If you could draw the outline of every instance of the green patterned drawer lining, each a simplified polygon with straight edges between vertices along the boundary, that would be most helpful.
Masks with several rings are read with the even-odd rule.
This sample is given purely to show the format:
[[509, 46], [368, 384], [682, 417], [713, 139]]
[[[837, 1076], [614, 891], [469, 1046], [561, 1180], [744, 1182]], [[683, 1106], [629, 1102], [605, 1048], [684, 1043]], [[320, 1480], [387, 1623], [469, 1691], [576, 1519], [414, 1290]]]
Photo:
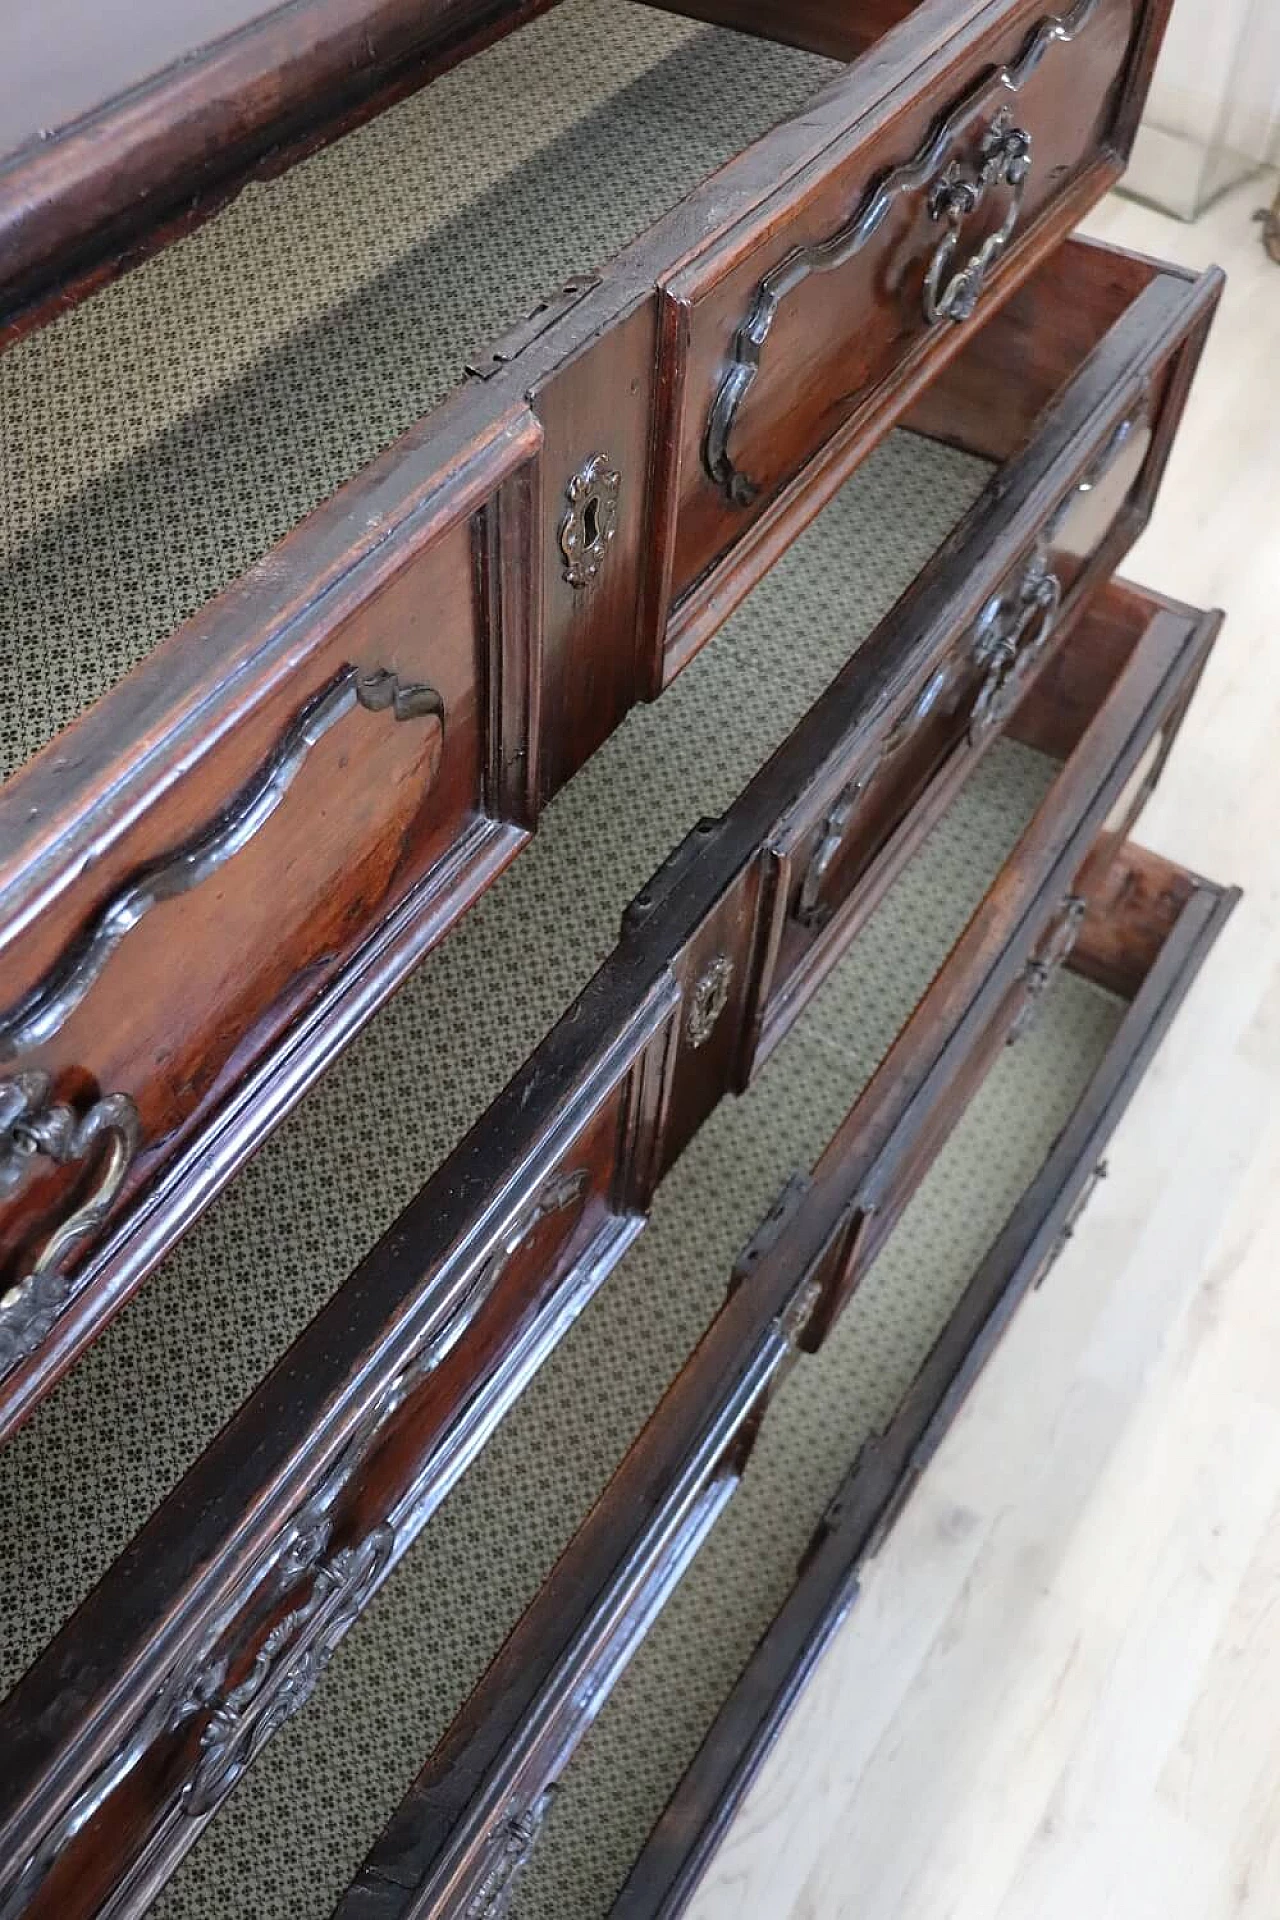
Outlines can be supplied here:
[[837, 68], [829, 61], [617, 0], [564, 0], [564, 4], [272, 182], [253, 185], [212, 222], [0, 358], [0, 777], [6, 777], [461, 381], [466, 360], [571, 276], [600, 266], [740, 148], [794, 111]]

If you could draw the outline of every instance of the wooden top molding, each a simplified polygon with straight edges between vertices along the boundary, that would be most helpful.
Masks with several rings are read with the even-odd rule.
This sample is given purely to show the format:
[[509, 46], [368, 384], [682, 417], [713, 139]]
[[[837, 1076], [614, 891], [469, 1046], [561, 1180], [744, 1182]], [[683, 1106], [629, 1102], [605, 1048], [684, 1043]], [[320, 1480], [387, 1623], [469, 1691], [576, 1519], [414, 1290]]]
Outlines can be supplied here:
[[5, 15], [5, 83], [0, 100], [0, 348], [216, 211], [251, 171], [287, 164], [552, 4], [550, 0], [291, 0], [271, 6], [252, 0], [103, 0], [89, 8], [74, 0], [15, 0]]

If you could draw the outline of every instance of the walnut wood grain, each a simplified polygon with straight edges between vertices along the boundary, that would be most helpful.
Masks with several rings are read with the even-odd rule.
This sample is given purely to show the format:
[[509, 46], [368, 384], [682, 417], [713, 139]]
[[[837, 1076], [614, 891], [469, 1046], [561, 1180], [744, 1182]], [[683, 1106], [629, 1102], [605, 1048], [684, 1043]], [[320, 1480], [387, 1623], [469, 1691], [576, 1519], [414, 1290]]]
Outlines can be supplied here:
[[[744, 1254], [725, 1304], [584, 1523], [420, 1773], [336, 1909], [335, 1920], [448, 1920], [472, 1912], [499, 1859], [510, 1865], [511, 1821], [542, 1807], [684, 1566], [735, 1489], [789, 1348], [805, 1339], [819, 1293], [830, 1288], [855, 1247], [866, 1184], [848, 1125]], [[1042, 1274], [1091, 1167], [1175, 1008], [1235, 901], [1233, 895], [1184, 875], [1186, 891], [1120, 1031], [1045, 1164], [971, 1282], [892, 1420], [859, 1456], [809, 1551], [792, 1595], [756, 1652], [623, 1891], [616, 1915], [675, 1914], [827, 1638], [854, 1598], [857, 1568], [892, 1523], [1026, 1288]], [[963, 1089], [950, 1082], [945, 1103], [952, 1123], [1009, 1032], [1010, 999], [997, 997], [990, 1030], [966, 1062]], [[706, 1497], [695, 1539], [687, 1525], [691, 1481]], [[1042, 898], [1038, 908], [1042, 941], [1054, 924]], [[531, 1818], [524, 1851], [537, 1843]]]
[[[976, 1270], [951, 1318], [892, 1419], [859, 1453], [811, 1545], [795, 1586], [761, 1640], [642, 1851], [611, 1910], [611, 1920], [672, 1920], [684, 1907], [830, 1639], [858, 1599], [860, 1568], [885, 1538], [1025, 1294], [1044, 1277], [1089, 1187], [1109, 1138], [1240, 895], [1184, 873], [1183, 904], [1152, 956], [1117, 1035], [1044, 1165]], [[395, 1907], [370, 1909], [370, 1920], [394, 1920]]]
[[[324, 1628], [337, 1637], [372, 1596], [508, 1404], [639, 1229], [656, 1180], [725, 1091], [749, 1078], [778, 959], [764, 877], [770, 837], [845, 730], [864, 726], [865, 647], [723, 818], [695, 830], [629, 909], [618, 951], [486, 1117], [442, 1167], [164, 1504], [0, 1710], [9, 1775], [0, 1792], [0, 1858], [15, 1863], [5, 1884], [24, 1915], [77, 1920], [116, 1882], [129, 1912], [166, 1876], [237, 1776], [232, 1764], [194, 1792], [210, 1713], [253, 1667], [282, 1618], [310, 1632], [309, 1596], [322, 1578], [337, 1613]], [[814, 1185], [825, 1197], [824, 1296], [800, 1339], [815, 1342], [858, 1280], [1021, 1006], [1033, 961], [1115, 796], [1200, 662], [1206, 638], [1196, 619], [1158, 608], [940, 976], [825, 1155]], [[870, 647], [882, 673], [905, 639], [894, 627]], [[818, 934], [833, 955], [847, 945], [851, 921]], [[301, 1540], [318, 1542], [324, 1558], [298, 1555]], [[253, 1757], [256, 1720], [245, 1733], [244, 1758]], [[224, 1676], [202, 1707], [208, 1673]], [[870, 1223], [849, 1240], [850, 1218]]]
[[553, 0], [300, 0], [194, 0], [178, 8], [157, 0], [111, 0], [87, 10], [72, 0], [17, 0], [6, 23], [6, 79], [0, 118], [0, 345], [9, 344], [217, 211], [254, 171], [275, 172], [544, 10]]
[[[914, 396], [923, 361], [936, 373], [977, 322], [931, 328], [921, 307], [925, 277], [943, 231], [930, 213], [929, 188], [953, 162], [968, 162], [996, 113], [1007, 105], [1031, 134], [1035, 156], [1015, 235], [978, 303], [990, 315], [1119, 167], [1111, 125], [1125, 98], [1127, 62], [1139, 52], [1141, 23], [1127, 0], [1097, 4], [1053, 13], [1024, 4], [970, 16], [944, 41], [926, 39], [927, 8], [885, 38], [878, 52], [916, 52], [915, 82], [887, 91], [869, 61], [862, 100], [826, 150], [736, 229], [662, 282], [664, 352], [671, 360], [658, 501], [670, 566], [655, 591], [664, 615], [676, 618], [674, 670], [693, 645], [680, 628], [699, 624], [704, 601], [724, 599], [716, 568], [725, 551], [798, 508], [797, 475], [837, 483], [866, 449], [868, 431], [883, 431], [885, 402], [900, 413]], [[727, 381], [739, 380], [723, 451], [708, 454]], [[966, 250], [998, 223], [983, 212]], [[746, 489], [718, 473], [725, 458]], [[855, 88], [862, 69], [855, 65], [843, 89]], [[862, 316], [855, 335], [847, 327], [851, 310]]]

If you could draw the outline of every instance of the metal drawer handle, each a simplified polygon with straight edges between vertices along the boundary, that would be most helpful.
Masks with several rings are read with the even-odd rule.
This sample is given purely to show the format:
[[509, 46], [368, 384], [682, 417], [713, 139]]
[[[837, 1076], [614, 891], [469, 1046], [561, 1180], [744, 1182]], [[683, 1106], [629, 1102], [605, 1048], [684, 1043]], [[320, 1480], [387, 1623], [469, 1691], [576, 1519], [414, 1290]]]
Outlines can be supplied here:
[[396, 721], [433, 717], [444, 733], [445, 707], [441, 694], [429, 685], [402, 683], [395, 674], [382, 669], [366, 672], [349, 665], [301, 708], [269, 756], [223, 810], [196, 835], [146, 865], [108, 900], [88, 926], [21, 999], [0, 1015], [0, 1061], [11, 1061], [55, 1036], [92, 988], [122, 940], [157, 904], [191, 891], [244, 847], [276, 811], [312, 749], [334, 725], [358, 705], [374, 712], [390, 711]]
[[[1007, 108], [998, 114], [980, 143], [977, 169], [953, 160], [930, 189], [928, 204], [932, 219], [946, 222], [947, 230], [931, 258], [924, 286], [924, 314], [931, 327], [943, 318], [959, 324], [972, 316], [987, 276], [1009, 244], [1019, 217], [1031, 162], [1031, 135], [1014, 124]], [[981, 207], [989, 191], [1001, 185], [1012, 189], [1005, 218], [960, 268], [952, 270], [966, 220]]]
[[1087, 901], [1080, 895], [1068, 894], [1039, 949], [1027, 963], [1022, 976], [1023, 1000], [1006, 1034], [1006, 1045], [1014, 1044], [1028, 1033], [1035, 1024], [1049, 987], [1072, 953], [1087, 911]]
[[557, 1782], [549, 1782], [528, 1805], [508, 1811], [486, 1836], [484, 1861], [474, 1890], [463, 1912], [462, 1920], [502, 1920], [510, 1912], [521, 1876], [527, 1866], [544, 1828], [557, 1788]]
[[78, 1164], [102, 1149], [101, 1165], [90, 1192], [51, 1235], [27, 1274], [0, 1293], [0, 1378], [40, 1347], [68, 1302], [71, 1282], [64, 1270], [67, 1258], [78, 1244], [104, 1222], [120, 1191], [140, 1143], [140, 1120], [134, 1102], [122, 1092], [103, 1097], [80, 1118], [66, 1104], [50, 1104], [51, 1078], [45, 1072], [28, 1072], [0, 1082], [0, 1197], [18, 1193], [40, 1155], [63, 1167]]
[[1062, 598], [1061, 582], [1049, 567], [1044, 552], [1038, 549], [1028, 562], [1011, 596], [998, 596], [989, 603], [979, 623], [974, 648], [974, 659], [986, 669], [969, 717], [968, 732], [971, 745], [1006, 717], [1014, 704], [1034, 659], [1042, 652], [1052, 632]]
[[937, 709], [954, 694], [956, 662], [946, 662], [931, 672], [913, 702], [875, 746], [857, 774], [841, 792], [823, 820], [796, 899], [793, 918], [810, 932], [820, 930], [832, 916], [833, 908], [822, 900], [823, 888], [843, 846], [847, 832], [865, 794], [887, 763], [907, 745]]
[[209, 1813], [230, 1790], [273, 1734], [307, 1704], [339, 1643], [377, 1587], [394, 1550], [394, 1530], [388, 1521], [375, 1526], [358, 1545], [348, 1547], [320, 1562], [309, 1597], [275, 1624], [240, 1682], [207, 1700], [188, 1696], [189, 1710], [213, 1707], [200, 1736], [200, 1758], [183, 1796], [183, 1812], [194, 1817]]
[[[872, 186], [846, 223], [824, 238], [792, 249], [761, 278], [749, 309], [736, 332], [728, 364], [713, 400], [703, 441], [703, 463], [709, 477], [733, 506], [748, 507], [760, 492], [760, 483], [738, 467], [729, 453], [729, 441], [739, 413], [759, 373], [763, 350], [783, 302], [814, 274], [838, 270], [856, 257], [887, 220], [897, 199], [943, 184], [938, 175], [965, 128], [1008, 96], [1018, 94], [1054, 44], [1071, 44], [1093, 16], [1100, 0], [1079, 0], [1068, 12], [1043, 16], [1029, 31], [1012, 62], [986, 72], [943, 118], [933, 124], [912, 158], [889, 170]], [[942, 262], [934, 255], [934, 299], [941, 314], [943, 295], [936, 290], [955, 250], [954, 241]], [[1005, 223], [1011, 232], [1022, 198], [1022, 181], [1013, 182], [1016, 203]], [[995, 261], [992, 254], [981, 267], [984, 274]], [[1030, 145], [1026, 131], [1018, 130], [1022, 141]], [[931, 296], [926, 286], [926, 315]], [[936, 217], [948, 217], [945, 205]]]

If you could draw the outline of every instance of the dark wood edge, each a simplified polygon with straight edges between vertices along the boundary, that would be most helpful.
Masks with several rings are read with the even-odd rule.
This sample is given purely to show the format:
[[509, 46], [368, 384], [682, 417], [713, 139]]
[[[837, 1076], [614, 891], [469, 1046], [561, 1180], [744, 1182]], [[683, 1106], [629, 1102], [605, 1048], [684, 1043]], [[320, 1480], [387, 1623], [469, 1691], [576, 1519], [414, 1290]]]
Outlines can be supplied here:
[[253, 178], [278, 174], [548, 9], [550, 0], [390, 0], [289, 0], [254, 22], [208, 44], [98, 110], [8, 157], [0, 171], [0, 251], [7, 262], [0, 280], [0, 352], [212, 217]]
[[1070, 1215], [1160, 1042], [1238, 899], [1240, 892], [1198, 881], [1196, 893], [1122, 1023], [1119, 1033], [1043, 1167], [982, 1262], [908, 1395], [882, 1435], [864, 1447], [830, 1509], [789, 1597], [760, 1643], [637, 1860], [611, 1911], [611, 1920], [672, 1920], [685, 1909], [712, 1855], [766, 1759], [818, 1660], [857, 1598], [860, 1568], [881, 1545], [1018, 1306], [1053, 1257]]
[[1145, 104], [1155, 66], [1168, 24], [1172, 0], [1151, 0], [1143, 19], [1112, 124], [1111, 139], [1118, 158], [1127, 165]]
[[[923, 683], [1004, 579], [1014, 571], [1119, 423], [1132, 415], [1168, 355], [1184, 353], [1188, 328], [1201, 339], [1220, 295], [1220, 276], [1209, 274], [1174, 296], [1175, 313], [1153, 330], [1131, 309], [1045, 414], [1030, 442], [1000, 469], [894, 610], [921, 635], [910, 685], [900, 681], [876, 706], [857, 756], [834, 757], [825, 777], [828, 803], [876, 750], [876, 743], [890, 732]], [[817, 988], [893, 878], [995, 739], [995, 733], [939, 772], [934, 785], [888, 843], [849, 901], [837, 912], [827, 939], [817, 944], [772, 1006], [762, 1004], [769, 982], [762, 982], [752, 1071], [764, 1062], [779, 1037]], [[1035, 673], [1042, 673], [1069, 642], [1077, 622], [1148, 522], [1164, 461], [1148, 453], [1133, 493], [1074, 582], [1055, 621], [1053, 637]], [[948, 626], [931, 629], [933, 583], [959, 568], [967, 572], [971, 590], [947, 609]], [[1159, 422], [1166, 453], [1185, 399], [1189, 375], [1176, 395], [1167, 391]], [[1104, 345], [1114, 348], [1122, 366], [1105, 398]], [[862, 649], [850, 671], [875, 671], [874, 638]], [[1120, 333], [1130, 336], [1135, 349], [1126, 359], [1120, 354]], [[1183, 607], [1184, 618], [1199, 619], [1197, 610]], [[775, 912], [784, 877], [780, 871], [775, 894]], [[773, 843], [785, 860], [783, 837]]]
[[[418, 0], [291, 0], [257, 23], [212, 44], [198, 57], [162, 72], [114, 106], [13, 157], [0, 176], [0, 234], [11, 265], [0, 283], [0, 351], [202, 224], [255, 175], [277, 174], [548, 9], [556, 0], [451, 0], [452, 20], [426, 22]], [[847, 113], [841, 77], [815, 94], [810, 110], [753, 145], [770, 150], [762, 165], [737, 170], [749, 195], [715, 210], [736, 215], [787, 171], [810, 160], [834, 137]], [[903, 23], [882, 38], [877, 69], [897, 59], [896, 78], [909, 73], [955, 28], [955, 0], [935, 0], [927, 18]], [[864, 72], [854, 93], [858, 108], [884, 81]], [[308, 24], [313, 37], [305, 55], [299, 52]], [[985, 0], [963, 0], [972, 14]], [[224, 122], [222, 139], [208, 117]]]
[[[731, 548], [672, 604], [668, 578], [657, 616], [662, 655], [655, 668], [655, 686], [668, 686], [759, 580], [908, 411], [916, 399], [963, 348], [967, 339], [996, 313], [1119, 178], [1119, 168], [1105, 159], [1095, 162], [1065, 195], [1043, 211], [995, 274], [978, 313], [971, 320], [921, 340], [895, 371], [891, 384], [872, 389], [867, 400], [815, 453], [738, 535]], [[659, 505], [665, 504], [663, 551], [672, 552], [679, 477], [672, 473], [662, 477]], [[674, 427], [668, 422], [663, 437], [668, 446], [675, 446]], [[683, 403], [683, 383], [671, 393], [675, 404]], [[674, 316], [666, 322], [673, 330], [678, 323]]]
[[1175, 353], [1152, 440], [1135, 488], [1135, 505], [1144, 525], [1150, 517], [1187, 401], [1225, 285], [1225, 276], [1220, 268], [1210, 268], [1197, 277], [1185, 336]]
[[[333, 977], [311, 1006], [257, 1061], [234, 1060], [169, 1158], [81, 1267], [74, 1301], [38, 1355], [11, 1373], [0, 1396], [0, 1440], [14, 1430], [244, 1161], [264, 1131], [282, 1118], [311, 1081], [521, 844], [508, 833], [485, 826], [485, 848], [462, 847]], [[1010, 567], [1175, 340], [1216, 301], [1216, 284], [1209, 275], [1194, 283], [1160, 272], [1074, 379], [1026, 448], [996, 475], [977, 503], [851, 664], [839, 734], [861, 706], [886, 728], [956, 632], [976, 616], [1002, 568]], [[203, 664], [179, 731], [140, 735], [133, 768], [120, 771], [87, 812], [82, 796], [60, 790], [54, 758], [39, 755], [0, 797], [0, 822], [32, 808], [45, 822], [40, 844], [25, 848], [15, 824], [16, 857], [7, 887], [0, 876], [0, 900], [15, 936], [48, 902], [54, 889], [102, 854], [143, 803], [138, 789], [159, 778], [162, 790], [235, 721], [263, 672], [284, 673], [315, 637], [313, 626], [299, 638], [288, 594], [275, 615], [277, 638], [221, 681]], [[433, 484], [367, 554], [338, 575], [327, 630], [365, 590], [370, 567], [381, 577], [438, 524], [478, 511], [498, 551], [493, 574], [500, 581], [520, 533], [498, 531], [508, 491], [532, 486], [541, 430], [525, 408], [499, 422], [487, 447], [467, 460], [468, 491], [450, 500]], [[494, 677], [494, 718], [489, 728], [492, 801], [512, 818], [530, 820], [536, 803], [537, 753], [527, 757], [524, 792], [502, 791], [493, 751], [523, 724], [536, 744], [539, 700], [536, 622], [523, 647], [527, 677], [509, 701], [507, 659]], [[1059, 631], [1065, 636], [1089, 586], [1124, 552], [1142, 522], [1137, 510], [1117, 522], [1064, 610]], [[217, 661], [219, 676], [244, 606], [238, 590], [194, 623], [214, 644], [183, 656]], [[846, 942], [912, 848], [908, 835], [868, 880], [865, 905], [839, 923]], [[118, 726], [112, 703], [131, 703], [142, 682], [132, 676], [80, 724], [82, 753], [85, 737]], [[364, 524], [388, 491], [371, 469], [367, 481], [353, 482], [343, 516]], [[393, 492], [416, 455], [407, 445], [387, 459]], [[260, 612], [269, 635], [278, 573], [273, 568]], [[823, 976], [820, 961], [797, 991], [792, 1017]], [[59, 840], [66, 864], [53, 874], [46, 850]], [[319, 529], [308, 521], [289, 539], [302, 548]], [[785, 1027], [775, 1014], [764, 1042], [765, 1052]], [[822, 948], [831, 961], [840, 948], [834, 939]]]
[[[915, 1014], [825, 1150], [811, 1179], [790, 1192], [779, 1217], [770, 1219], [739, 1262], [737, 1285], [583, 1527], [411, 1791], [338, 1913], [346, 1920], [367, 1912], [389, 1920], [463, 1909], [513, 1813], [528, 1819], [585, 1730], [586, 1718], [572, 1706], [585, 1684], [596, 1713], [609, 1689], [591, 1665], [592, 1619], [600, 1663], [599, 1622], [614, 1612], [613, 1588], [649, 1551], [642, 1531], [667, 1524], [653, 1501], [677, 1484], [678, 1464], [697, 1453], [700, 1422], [714, 1421], [754, 1358], [754, 1342], [811, 1287], [790, 1340], [807, 1347], [822, 1337], [849, 1297], [849, 1224], [878, 1211], [889, 1220], [876, 1237], [882, 1241], [937, 1148], [980, 1083], [1023, 1001], [1019, 973], [1057, 916], [1064, 873], [1079, 869], [1106, 804], [1175, 692], [1193, 622], [1176, 621], [1175, 667], [1163, 669], [1158, 697], [1143, 696], [1143, 723], [1126, 739], [1092, 806], [1060, 793], [1046, 802], [1027, 836], [1040, 845], [1018, 888], [1016, 851]], [[611, 1685], [637, 1640], [606, 1661]], [[861, 1263], [873, 1256], [872, 1237], [863, 1233], [856, 1249]], [[1096, 781], [1096, 740], [1080, 752]], [[947, 1128], [928, 1132], [930, 1118], [945, 1108]], [[1044, 833], [1061, 812], [1070, 826]], [[526, 1721], [537, 1725], [538, 1737], [522, 1738]]]
[[0, 1446], [29, 1418], [36, 1406], [262, 1144], [264, 1136], [286, 1117], [319, 1075], [377, 1011], [459, 917], [501, 873], [528, 840], [525, 830], [480, 819], [447, 861], [431, 872], [353, 957], [318, 1002], [302, 1013], [270, 1053], [242, 1070], [234, 1059], [227, 1068], [228, 1095], [210, 1120], [188, 1140], [78, 1271], [76, 1293], [39, 1351], [7, 1377], [0, 1392]]
[[[205, 607], [20, 769], [0, 788], [0, 925], [6, 945], [18, 937], [87, 868], [101, 861], [134, 822], [228, 736], [264, 694], [304, 673], [307, 660], [369, 597], [417, 554], [470, 518], [484, 514], [539, 456], [543, 432], [526, 404], [496, 412], [476, 435], [455, 417], [413, 429], [298, 526], [263, 561]], [[530, 535], [513, 525], [505, 537], [528, 546]]]
[[[580, 1122], [584, 1104], [571, 1090], [595, 1081], [654, 993], [670, 998], [670, 967], [756, 867], [771, 822], [815, 764], [814, 743], [829, 727], [859, 720], [862, 703], [837, 681], [722, 820], [694, 833], [630, 910], [619, 950], [540, 1049], [155, 1514], [0, 1710], [0, 1738], [11, 1762], [0, 1809], [0, 1855], [20, 1862], [37, 1856], [47, 1836], [94, 1786], [95, 1757], [136, 1739], [138, 1717], [222, 1618], [239, 1622], [243, 1581], [256, 1591], [262, 1561], [279, 1548], [307, 1488], [353, 1435], [376, 1387], [405, 1362], [456, 1276], [449, 1249], [474, 1244], [519, 1172]], [[1186, 621], [1164, 613], [1053, 790], [1075, 823], [1066, 828], [1042, 808], [997, 883], [998, 908], [982, 913], [867, 1092], [874, 1118], [859, 1124], [863, 1173], [902, 1142], [980, 1026], [1037, 932], [1033, 903], [1058, 876], [1174, 694], [1186, 646]], [[166, 1817], [149, 1840], [139, 1873], [168, 1870], [201, 1824], [187, 1817], [180, 1836]], [[401, 1529], [403, 1551], [450, 1482], [443, 1470], [434, 1485], [420, 1485]], [[668, 1028], [650, 1128], [666, 1127], [673, 1060]], [[713, 1099], [726, 1090], [736, 1059], [733, 1045], [720, 1056]], [[1100, 760], [1118, 753], [1110, 779], [1088, 807]], [[636, 1164], [655, 1170], [659, 1154], [653, 1131]], [[647, 1204], [646, 1175], [626, 1205], [641, 1213]], [[965, 1000], [971, 1006], [948, 1047], [946, 1031]], [[976, 996], [968, 984], [985, 976], [989, 984]]]

